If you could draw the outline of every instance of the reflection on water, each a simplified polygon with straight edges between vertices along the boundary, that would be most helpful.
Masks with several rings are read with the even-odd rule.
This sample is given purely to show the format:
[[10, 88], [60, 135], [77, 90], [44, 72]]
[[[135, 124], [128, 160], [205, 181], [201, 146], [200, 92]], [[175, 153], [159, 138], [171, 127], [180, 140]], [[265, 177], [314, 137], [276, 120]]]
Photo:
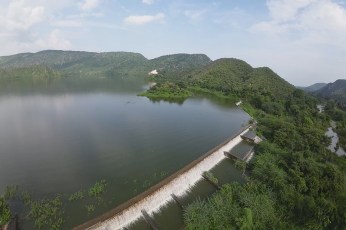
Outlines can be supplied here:
[[93, 214], [87, 216], [83, 211], [86, 203], [78, 202], [68, 205], [66, 213], [69, 217], [66, 227], [72, 227], [102, 213], [127, 200], [195, 159], [223, 141], [237, 131], [249, 119], [248, 115], [238, 108], [212, 103], [209, 99], [195, 98], [189, 99], [182, 104], [159, 102], [153, 103], [146, 98], [136, 96], [142, 89], [142, 85], [127, 87], [123, 84], [119, 89], [110, 86], [105, 90], [92, 90], [72, 89], [33, 92], [2, 94], [0, 98], [0, 192], [4, 191], [6, 185], [15, 184], [22, 186], [38, 197], [47, 196], [58, 193], [62, 194], [71, 193], [90, 186], [100, 179], [105, 179], [109, 182], [104, 203], [98, 206]]

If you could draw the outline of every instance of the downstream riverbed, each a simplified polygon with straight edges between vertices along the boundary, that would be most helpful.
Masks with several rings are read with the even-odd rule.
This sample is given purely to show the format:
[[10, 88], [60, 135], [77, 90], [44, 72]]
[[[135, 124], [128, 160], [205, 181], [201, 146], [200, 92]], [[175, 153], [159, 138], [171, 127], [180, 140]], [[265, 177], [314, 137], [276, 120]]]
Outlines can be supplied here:
[[331, 145], [327, 148], [329, 149], [333, 152], [334, 152], [339, 156], [345, 156], [346, 154], [346, 153], [343, 148], [339, 147], [338, 145], [339, 139], [337, 133], [333, 131], [333, 128], [335, 128], [335, 122], [332, 121], [331, 123], [331, 127], [329, 127], [327, 133], [326, 131], [326, 136], [330, 137], [331, 139]]

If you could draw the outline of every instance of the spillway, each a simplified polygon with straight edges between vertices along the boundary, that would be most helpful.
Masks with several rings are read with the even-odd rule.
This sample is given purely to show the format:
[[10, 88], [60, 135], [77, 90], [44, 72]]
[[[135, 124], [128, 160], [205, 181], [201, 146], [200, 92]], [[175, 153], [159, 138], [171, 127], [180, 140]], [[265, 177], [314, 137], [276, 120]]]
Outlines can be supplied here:
[[146, 191], [125, 203], [97, 218], [75, 228], [76, 229], [89, 229], [110, 230], [121, 229], [128, 226], [137, 220], [142, 217], [142, 210], [144, 210], [151, 215], [157, 212], [167, 204], [174, 199], [170, 195], [182, 196], [192, 188], [199, 180], [203, 179], [202, 172], [211, 170], [211, 169], [225, 158], [224, 151], [228, 151], [241, 142], [242, 140], [241, 136], [249, 130], [250, 126], [247, 126], [241, 130], [235, 135], [180, 170]]

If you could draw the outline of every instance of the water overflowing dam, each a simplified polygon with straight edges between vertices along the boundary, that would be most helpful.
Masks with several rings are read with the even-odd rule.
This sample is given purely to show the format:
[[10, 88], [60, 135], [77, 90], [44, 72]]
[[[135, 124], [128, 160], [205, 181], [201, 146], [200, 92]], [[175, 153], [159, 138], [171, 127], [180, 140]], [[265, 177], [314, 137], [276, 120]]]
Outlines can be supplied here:
[[199, 180], [203, 179], [202, 173], [211, 169], [225, 158], [224, 152], [230, 150], [242, 141], [241, 136], [249, 130], [250, 126], [247, 126], [234, 135], [199, 158], [159, 183], [150, 188], [146, 191], [142, 193], [112, 210], [88, 222], [76, 227], [75, 229], [121, 229], [128, 226], [134, 222], [147, 214], [152, 215], [160, 211], [160, 209], [173, 200], [173, 197], [182, 196], [192, 188]]

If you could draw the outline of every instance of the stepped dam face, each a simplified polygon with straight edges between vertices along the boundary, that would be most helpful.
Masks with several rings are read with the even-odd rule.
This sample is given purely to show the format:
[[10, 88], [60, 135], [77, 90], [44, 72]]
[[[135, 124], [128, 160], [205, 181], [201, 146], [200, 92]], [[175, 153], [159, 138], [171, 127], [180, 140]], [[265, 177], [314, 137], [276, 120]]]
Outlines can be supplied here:
[[229, 151], [244, 140], [240, 137], [251, 128], [248, 126], [243, 128], [236, 134], [211, 150], [210, 151], [172, 175], [146, 191], [107, 213], [86, 223], [75, 228], [76, 229], [101, 229], [99, 230], [121, 229], [127, 227], [139, 219], [148, 214], [152, 216], [157, 213], [170, 202], [174, 201], [177, 202], [177, 197], [183, 196], [199, 181], [203, 179], [202, 175], [204, 171], [209, 171], [225, 158], [224, 152]]

